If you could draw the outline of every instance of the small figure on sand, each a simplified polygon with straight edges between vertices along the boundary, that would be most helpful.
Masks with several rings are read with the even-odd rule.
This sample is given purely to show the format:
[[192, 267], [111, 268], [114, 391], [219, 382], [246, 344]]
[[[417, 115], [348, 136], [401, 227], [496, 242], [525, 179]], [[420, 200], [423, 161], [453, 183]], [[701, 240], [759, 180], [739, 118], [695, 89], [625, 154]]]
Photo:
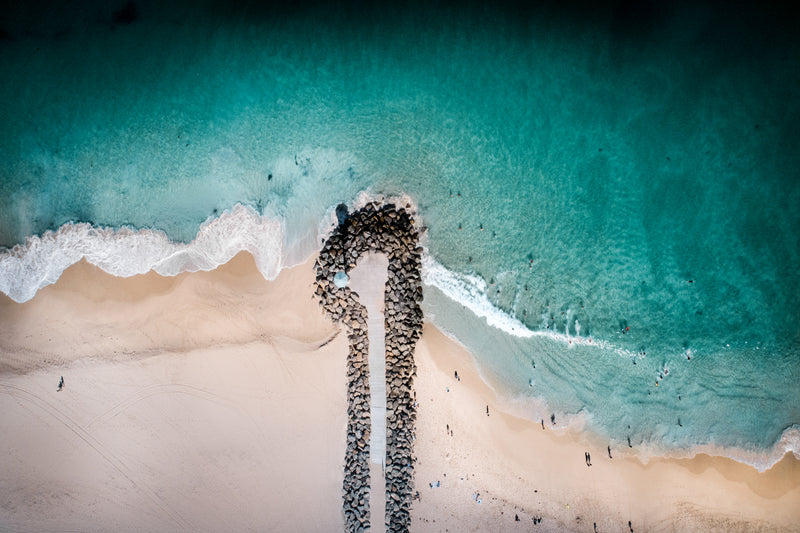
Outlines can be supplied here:
[[460, 382], [461, 381], [457, 371], [458, 370], [454, 371], [454, 378], [458, 381]]
[[57, 390], [57, 392], [59, 392], [63, 389], [64, 385], [64, 379], [61, 375]]
[[610, 459], [613, 459], [611, 452], [611, 449], [609, 444], [608, 449], [608, 454]]
[[487, 404], [486, 409], [486, 414], [488, 418], [489, 415], [489, 408]]
[[541, 419], [541, 423], [543, 431], [545, 428], [545, 427], [543, 419]]
[[590, 467], [592, 466], [591, 462], [591, 458], [590, 453], [586, 452], [585, 453], [585, 458], [586, 464], [589, 468]]

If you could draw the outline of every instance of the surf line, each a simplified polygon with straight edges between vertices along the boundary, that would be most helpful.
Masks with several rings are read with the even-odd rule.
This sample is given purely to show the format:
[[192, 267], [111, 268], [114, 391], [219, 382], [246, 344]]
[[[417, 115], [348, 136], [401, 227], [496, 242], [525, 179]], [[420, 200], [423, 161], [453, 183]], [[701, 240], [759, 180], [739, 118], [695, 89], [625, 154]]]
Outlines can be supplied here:
[[[375, 462], [381, 464], [384, 477], [384, 517], [387, 530], [406, 531], [410, 528], [415, 458], [413, 454], [416, 414], [416, 406], [413, 380], [416, 375], [414, 349], [422, 331], [423, 314], [419, 304], [422, 299], [421, 272], [422, 251], [410, 204], [400, 208], [392, 203], [371, 202], [351, 214], [343, 204], [336, 209], [339, 224], [324, 243], [315, 264], [316, 275], [315, 294], [326, 313], [348, 330], [349, 347], [347, 361], [348, 418], [343, 487], [343, 505], [346, 531], [370, 529], [370, 490], [380, 490], [370, 486], [370, 448], [374, 446], [385, 456]], [[385, 429], [385, 448], [378, 445], [383, 439], [371, 439], [371, 418], [368, 319], [367, 309], [357, 293], [348, 286], [350, 271], [355, 268], [360, 257], [371, 252], [384, 255], [389, 259], [384, 290], [385, 377], [385, 424], [377, 424], [377, 428]], [[382, 414], [379, 409], [373, 411], [378, 417]]]

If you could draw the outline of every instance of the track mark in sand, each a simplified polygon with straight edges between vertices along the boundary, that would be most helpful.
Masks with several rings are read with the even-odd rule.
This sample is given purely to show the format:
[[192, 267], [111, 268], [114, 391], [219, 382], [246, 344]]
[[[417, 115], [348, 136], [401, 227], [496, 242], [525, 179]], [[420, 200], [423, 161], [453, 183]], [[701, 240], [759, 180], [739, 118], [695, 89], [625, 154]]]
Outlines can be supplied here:
[[210, 402], [230, 410], [246, 418], [251, 424], [257, 434], [255, 442], [263, 454], [267, 455], [266, 443], [274, 440], [262, 427], [252, 415], [231, 400], [202, 388], [180, 383], [170, 383], [151, 385], [146, 387], [97, 416], [84, 426], [86, 430], [97, 423], [110, 420], [142, 401], [161, 395], [184, 395]]
[[218, 395], [211, 393], [204, 389], [188, 385], [176, 383], [170, 383], [166, 384], [161, 384], [151, 385], [139, 390], [137, 393], [120, 402], [94, 418], [84, 426], [87, 429], [98, 422], [113, 418], [120, 414], [124, 410], [144, 400], [154, 396], [165, 394], [182, 394], [202, 399], [225, 407], [232, 408], [229, 401]]
[[337, 331], [333, 333], [330, 337], [318, 345], [317, 349], [319, 349], [327, 345], [331, 342], [336, 339], [341, 331], [342, 330], [337, 330]]
[[183, 531], [195, 531], [196, 527], [176, 511], [170, 508], [156, 492], [142, 483], [136, 481], [134, 475], [127, 466], [92, 435], [78, 424], [70, 417], [44, 398], [25, 389], [11, 385], [0, 383], [0, 391], [18, 400], [34, 405], [60, 423], [98, 454], [137, 489], [148, 497], [153, 505], [163, 513]]

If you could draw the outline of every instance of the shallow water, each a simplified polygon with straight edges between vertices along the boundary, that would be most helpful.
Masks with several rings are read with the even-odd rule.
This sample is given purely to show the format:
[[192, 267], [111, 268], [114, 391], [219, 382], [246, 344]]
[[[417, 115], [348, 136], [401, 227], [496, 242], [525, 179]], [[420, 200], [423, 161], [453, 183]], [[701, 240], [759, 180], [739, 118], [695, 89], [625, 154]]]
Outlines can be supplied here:
[[[800, 292], [800, 129], [798, 39], [792, 35], [794, 14], [692, 4], [629, 9], [620, 4], [477, 7], [324, 7], [308, 4], [295, 9], [212, 2], [168, 8], [140, 1], [131, 22], [103, 3], [12, 13], [4, 19], [0, 53], [0, 243], [9, 247], [70, 222], [148, 230], [123, 246], [116, 232], [100, 238], [87, 227], [69, 227], [28, 249], [26, 263], [1, 257], [0, 286], [17, 299], [27, 299], [72, 261], [88, 253], [121, 276], [157, 267], [164, 273], [214, 267], [241, 248], [260, 253], [259, 266], [268, 277], [312, 252], [333, 205], [355, 202], [360, 192], [409, 195], [419, 209], [436, 275], [427, 279], [426, 307], [438, 324], [473, 350], [487, 377], [511, 397], [536, 397], [561, 414], [581, 414], [592, 428], [614, 440], [672, 450], [708, 444], [762, 451], [793, 424], [800, 424], [800, 318], [795, 301]], [[246, 205], [204, 229], [204, 238], [187, 250], [201, 226], [239, 204]]]

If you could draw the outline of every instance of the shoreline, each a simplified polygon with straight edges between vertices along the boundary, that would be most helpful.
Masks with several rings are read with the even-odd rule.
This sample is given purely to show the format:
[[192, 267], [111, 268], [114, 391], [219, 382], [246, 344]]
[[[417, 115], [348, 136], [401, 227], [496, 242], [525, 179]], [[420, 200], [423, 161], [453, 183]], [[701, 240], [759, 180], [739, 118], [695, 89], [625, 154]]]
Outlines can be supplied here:
[[[693, 458], [652, 457], [645, 463], [634, 457], [605, 457], [606, 450], [587, 432], [541, 430], [540, 423], [514, 416], [480, 376], [472, 355], [426, 321], [416, 355], [419, 370], [415, 385], [419, 403], [416, 484], [422, 498], [412, 507], [413, 530], [478, 530], [484, 527], [530, 528], [532, 518], [544, 517], [541, 530], [591, 530], [592, 521], [605, 530], [618, 530], [629, 521], [647, 530], [746, 530], [759, 527], [765, 530], [791, 530], [800, 517], [800, 461], [790, 454], [762, 474], [742, 462], [701, 453]], [[28, 387], [45, 383], [48, 374], [65, 373], [67, 391], [75, 389], [72, 373], [85, 371], [92, 374], [166, 365], [159, 375], [191, 374], [206, 383], [227, 372], [220, 359], [206, 367], [174, 367], [170, 361], [191, 359], [209, 351], [257, 361], [264, 349], [278, 351], [275, 369], [288, 362], [287, 353], [307, 353], [305, 372], [311, 372], [322, 352], [344, 365], [344, 336], [325, 318], [312, 298], [313, 258], [300, 266], [283, 269], [274, 281], [264, 281], [249, 253], [241, 253], [217, 270], [164, 277], [154, 273], [117, 279], [84, 261], [68, 269], [57, 283], [41, 290], [34, 299], [22, 305], [0, 296], [0, 335], [3, 340], [3, 361], [0, 384]], [[333, 495], [326, 505], [334, 524], [341, 509], [342, 454], [332, 453], [321, 468]], [[344, 402], [344, 368], [314, 383]], [[47, 493], [48, 487], [20, 477], [5, 482], [19, 485], [7, 494]], [[344, 406], [339, 419], [325, 411], [333, 426], [314, 415], [314, 423], [331, 428], [331, 446], [336, 447], [336, 423], [344, 430]], [[266, 388], [279, 387], [286, 374], [256, 375]], [[16, 454], [26, 447], [25, 432], [12, 424]], [[82, 410], [99, 409], [88, 403], [81, 408], [73, 405], [70, 417], [81, 427]], [[279, 397], [257, 408], [260, 417], [282, 405]], [[305, 431], [286, 422], [286, 440]], [[595, 464], [588, 469], [579, 454], [588, 449]], [[291, 491], [303, 506], [314, 505], [300, 491]], [[290, 374], [295, 384], [309, 381], [308, 374]], [[5, 507], [0, 524], [14, 516]], [[480, 505], [471, 496], [479, 492], [484, 496]], [[96, 492], [87, 489], [84, 498], [96, 498]], [[233, 446], [240, 456], [242, 442]], [[445, 437], [446, 424], [454, 436]], [[427, 485], [438, 479], [440, 488]], [[462, 381], [453, 380], [456, 369]], [[488, 404], [490, 417], [482, 411]]]
[[[113, 273], [120, 265], [110, 268], [99, 261], [96, 265], [85, 256], [66, 267], [55, 280], [38, 289], [30, 300], [19, 302], [0, 290], [0, 318], [6, 317], [3, 312], [17, 305], [35, 307], [31, 303], [54, 285], [75, 283], [78, 278], [85, 278], [89, 271], [100, 274], [101, 287], [111, 287], [115, 280], [127, 280], [114, 289], [119, 297], [141, 299], [151, 292], [159, 294], [169, 290], [187, 276], [194, 274], [203, 275], [220, 270], [224, 272], [245, 269], [243, 256], [251, 257], [263, 282], [275, 281], [283, 273], [314, 261], [318, 254], [315, 252], [300, 260], [299, 264], [283, 265], [268, 261], [268, 268], [255, 256], [263, 256], [265, 252], [254, 254], [251, 246], [235, 246], [229, 250], [216, 252], [216, 262], [175, 272], [162, 261], [154, 262], [153, 270], [136, 274], [127, 272], [122, 275]], [[794, 424], [784, 428], [770, 449], [758, 450], [701, 444], [681, 449], [660, 448], [652, 444], [638, 444], [626, 455], [637, 458], [644, 465], [655, 459], [691, 459], [699, 455], [723, 457], [754, 468], [760, 472], [766, 471], [785, 459], [788, 453], [800, 462], [800, 457], [793, 450], [800, 445], [800, 424]], [[276, 221], [241, 204], [238, 204], [202, 225], [195, 240], [187, 244], [173, 243], [157, 230], [132, 230], [128, 228], [91, 228], [105, 238], [112, 235], [127, 239], [143, 238], [147, 241], [154, 237], [165, 239], [178, 250], [169, 259], [182, 255], [203, 256], [199, 251], [210, 234], [215, 234], [227, 228], [229, 224], [243, 222], [249, 226], [263, 224], [273, 225]], [[608, 439], [600, 433], [584, 427], [586, 423], [579, 414], [561, 413], [558, 418], [567, 417], [567, 424], [558, 423], [557, 428], [562, 431], [592, 434], [597, 443]], [[598, 341], [590, 337], [573, 337], [550, 331], [528, 331], [531, 336], [541, 336], [563, 344], [572, 341], [606, 348], [611, 345], [606, 341]], [[531, 419], [524, 413], [541, 400], [529, 397], [513, 398], [506, 396], [503, 401], [505, 410], [525, 419]], [[85, 224], [66, 223], [55, 232], [50, 231], [32, 240], [56, 242], [66, 234], [80, 230]], [[511, 326], [491, 314], [487, 315], [469, 306], [473, 314], [504, 332], [511, 334]], [[423, 262], [425, 272], [434, 269], [434, 279], [441, 279], [444, 268], [425, 254]], [[18, 245], [6, 252], [13, 256], [24, 257], [30, 250], [30, 242], [25, 245]], [[0, 360], [0, 373], [26, 371], [6, 360]], [[434, 287], [458, 303], [462, 302], [424, 275], [422, 284]], [[336, 225], [326, 219], [320, 223], [319, 234], [323, 235], [333, 230]], [[355, 207], [366, 205], [372, 197], [363, 192], [354, 203]], [[101, 292], [87, 284], [82, 289], [94, 298], [101, 298]], [[435, 326], [453, 342], [468, 350], [454, 335], [442, 328]], [[144, 348], [144, 352], [157, 353], [166, 346], [151, 345]], [[478, 365], [481, 378], [497, 393], [496, 385], [481, 371]], [[50, 364], [57, 361], [45, 357], [40, 364]], [[466, 283], [459, 275], [453, 274], [455, 282]], [[778, 449], [785, 440], [792, 440], [782, 450]], [[397, 201], [412, 201], [406, 197], [397, 197]], [[120, 357], [135, 355], [131, 353], [119, 353]], [[171, 349], [177, 346], [174, 342], [165, 347]], [[160, 264], [164, 271], [154, 270]], [[134, 350], [141, 356], [143, 350]]]
[[[502, 411], [504, 404], [470, 364], [473, 356], [426, 322], [423, 338], [428, 352], [421, 358], [420, 375], [429, 375], [431, 363], [437, 371], [436, 389], [425, 391], [434, 403], [447, 402], [454, 435], [448, 440], [442, 433], [430, 442], [434, 448], [447, 450], [434, 467], [418, 468], [418, 476], [447, 474], [450, 478], [453, 469], [467, 471], [450, 490], [464, 500], [466, 491], [460, 485], [466, 485], [474, 492], [484, 490], [492, 496], [496, 513], [504, 516], [510, 513], [543, 516], [541, 511], [531, 511], [531, 507], [545, 508], [561, 518], [553, 530], [581, 530], [579, 516], [605, 530], [618, 530], [630, 520], [646, 530], [670, 530], [671, 513], [682, 513], [680, 531], [748, 531], [760, 528], [767, 530], [790, 530], [800, 515], [795, 509], [800, 501], [800, 462], [790, 454], [762, 474], [753, 467], [727, 458], [701, 454], [691, 459], [653, 458], [645, 464], [635, 456], [618, 456], [614, 449], [610, 460], [597, 435], [569, 430], [553, 431], [547, 422], [543, 431], [539, 423]], [[781, 509], [789, 515], [782, 525], [752, 522], [738, 523], [730, 517], [757, 514], [768, 509], [770, 517], [779, 516]], [[465, 424], [470, 441], [488, 439], [494, 444], [491, 455], [460, 441], [458, 433], [464, 433]], [[518, 494], [530, 494], [531, 490], [550, 494], [555, 499], [544, 497], [519, 499]], [[580, 453], [586, 451], [591, 454], [592, 468], [584, 466]], [[460, 510], [449, 517], [456, 522], [449, 525], [457, 528], [463, 517]], [[484, 473], [476, 475], [468, 470], [477, 467], [476, 462], [483, 466]], [[464, 403], [470, 400], [472, 404], [468, 418], [463, 413]], [[481, 513], [470, 512], [472, 520], [482, 522]], [[420, 427], [430, 419], [420, 410]], [[483, 403], [489, 406], [490, 417], [484, 416]], [[718, 516], [711, 517], [704, 506], [715, 510]], [[492, 472], [513, 472], [509, 478]], [[785, 506], [774, 503], [781, 498], [788, 500]], [[456, 381], [451, 369], [457, 370], [461, 381]], [[479, 459], [470, 465], [468, 458], [478, 455]], [[628, 517], [624, 516], [619, 507], [628, 508]], [[467, 388], [471, 394], [465, 395], [460, 388]], [[757, 495], [758, 503], [747, 501]], [[598, 519], [585, 519], [591, 513]]]
[[[623, 456], [635, 459], [645, 466], [651, 461], [661, 459], [690, 460], [698, 456], [717, 457], [730, 460], [736, 463], [751, 467], [762, 474], [789, 457], [800, 462], [800, 456], [793, 451], [794, 447], [790, 445], [780, 452], [779, 447], [785, 438], [800, 442], [800, 424], [785, 427], [770, 449], [760, 451], [702, 444], [698, 444], [688, 448], [660, 448], [652, 444], [640, 444], [630, 447], [617, 446]], [[525, 413], [531, 410], [531, 405], [537, 405], [537, 409], [544, 409], [540, 399], [528, 397], [511, 398], [502, 391], [486, 376], [473, 356], [472, 357], [480, 378], [498, 399], [506, 413], [521, 419], [537, 422]], [[599, 445], [609, 440], [607, 436], [586, 427], [586, 421], [581, 414], [563, 414], [559, 415], [559, 421], [554, 426], [545, 420], [549, 428], [561, 434], [581, 435], [590, 442]], [[463, 350], [469, 353], [469, 349], [448, 331], [430, 322], [425, 321]], [[567, 418], [567, 423], [561, 423], [560, 418]]]
[[[159, 230], [122, 228], [95, 228], [87, 224], [64, 223], [57, 231], [29, 238], [28, 243], [0, 252], [0, 292], [22, 291], [32, 298], [68, 273], [77, 264], [88, 262], [95, 268], [114, 276], [128, 279], [140, 277], [145, 271], [163, 278], [178, 278], [192, 272], [211, 272], [226, 265], [243, 253], [251, 254], [262, 279], [273, 280], [284, 271], [309, 261], [317, 256], [317, 252], [301, 253], [318, 241], [306, 237], [297, 242], [284, 244], [285, 230], [280, 219], [258, 214], [253, 208], [239, 203], [202, 224], [194, 240], [186, 244], [173, 242]], [[560, 332], [525, 329], [524, 325], [491, 304], [482, 290], [484, 283], [482, 279], [449, 271], [426, 254], [423, 258], [423, 285], [457, 304], [467, 307], [478, 321], [514, 337], [541, 337], [565, 346], [574, 343], [612, 351], [621, 357], [636, 358], [641, 357], [601, 339], [568, 335]], [[655, 457], [690, 458], [698, 454], [727, 457], [765, 472], [790, 452], [800, 459], [800, 424], [782, 428], [769, 448], [743, 448], [703, 444], [696, 444], [679, 448], [667, 448], [652, 444], [635, 444], [636, 454], [644, 463]], [[524, 396], [516, 399], [507, 396], [507, 409], [521, 415], [534, 411], [538, 418], [546, 410], [537, 399]], [[316, 227], [317, 238], [327, 235], [335, 228], [335, 214], [332, 206]], [[558, 413], [558, 421], [566, 420], [579, 432], [587, 424], [580, 413]], [[43, 287], [32, 291], [19, 286], [19, 279], [38, 278]], [[353, 202], [354, 209], [375, 199], [363, 191]], [[0, 372], [12, 370], [15, 365], [0, 360]], [[385, 198], [397, 202], [413, 202], [408, 196]], [[0, 293], [0, 302], [16, 299]], [[603, 439], [603, 427], [596, 429], [599, 439]], [[163, 287], [169, 284], [162, 279], [154, 284]], [[421, 237], [424, 248], [427, 234], [423, 231]], [[133, 263], [124, 258], [129, 256], [137, 258]]]

